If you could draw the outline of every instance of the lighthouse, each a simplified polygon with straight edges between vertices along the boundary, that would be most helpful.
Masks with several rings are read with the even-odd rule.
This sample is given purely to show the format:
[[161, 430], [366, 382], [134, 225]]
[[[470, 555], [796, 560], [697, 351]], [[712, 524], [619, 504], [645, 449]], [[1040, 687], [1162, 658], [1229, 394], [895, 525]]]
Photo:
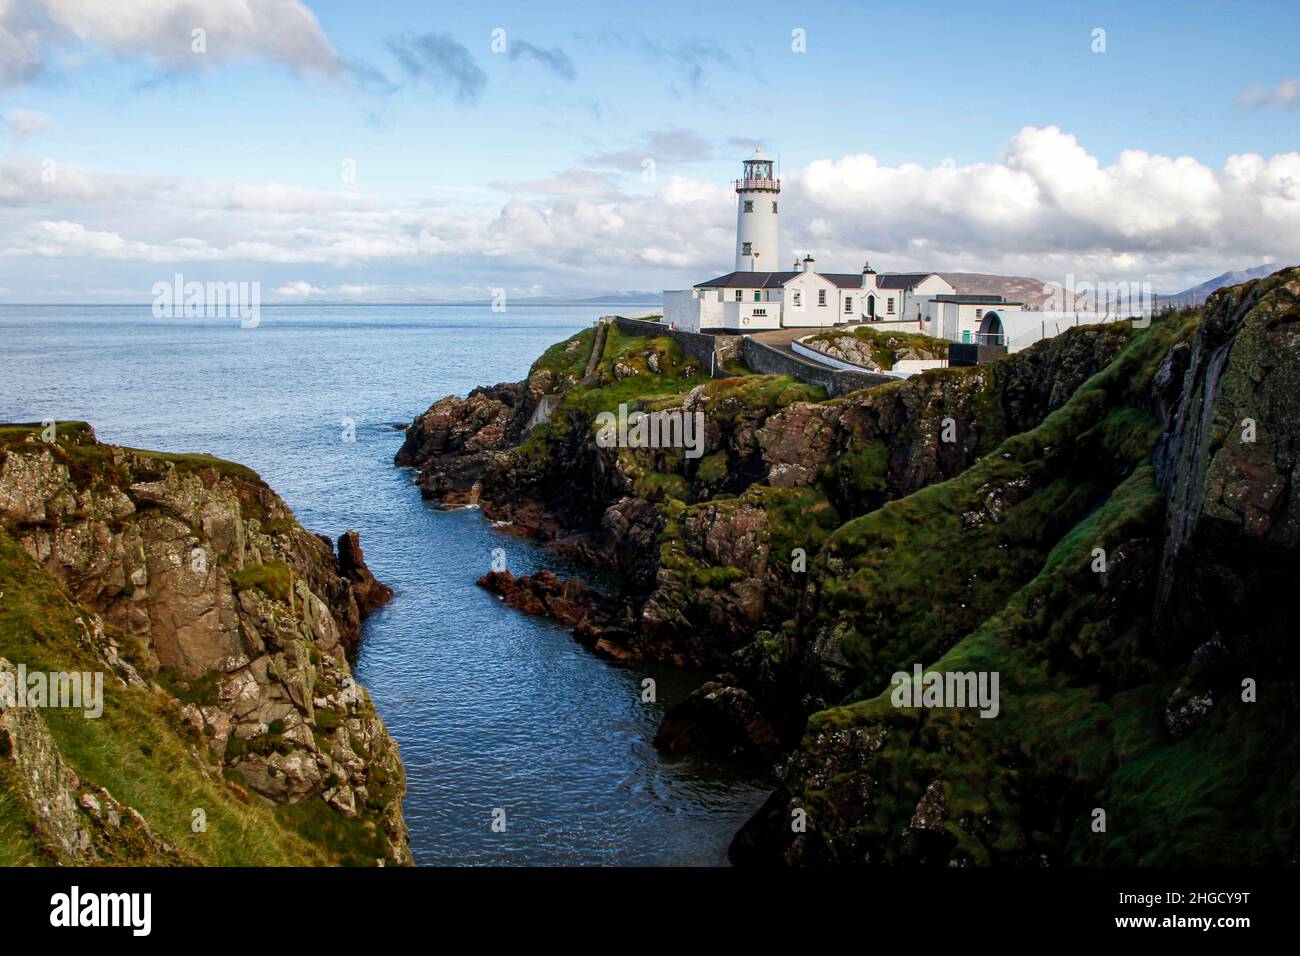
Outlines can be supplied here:
[[735, 271], [773, 271], [779, 268], [778, 198], [780, 191], [780, 181], [774, 177], [772, 161], [757, 147], [752, 156], [743, 161], [743, 177], [735, 183], [738, 211]]

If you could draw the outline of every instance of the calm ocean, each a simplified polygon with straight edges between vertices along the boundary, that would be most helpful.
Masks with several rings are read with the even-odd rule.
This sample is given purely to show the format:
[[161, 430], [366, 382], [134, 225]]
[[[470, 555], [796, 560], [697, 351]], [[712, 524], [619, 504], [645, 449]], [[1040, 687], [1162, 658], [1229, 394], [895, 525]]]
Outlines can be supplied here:
[[[511, 570], [579, 573], [555, 555], [497, 531], [476, 510], [441, 512], [422, 501], [407, 472], [391, 464], [403, 436], [391, 423], [408, 422], [440, 397], [479, 385], [520, 379], [545, 347], [588, 325], [609, 307], [512, 306], [501, 315], [479, 306], [264, 306], [259, 327], [247, 330], [226, 319], [157, 319], [143, 306], [0, 306], [0, 421], [85, 419], [103, 441], [153, 449], [210, 453], [254, 467], [290, 505], [306, 528], [333, 536], [356, 527], [372, 571], [397, 592], [392, 604], [367, 620], [357, 670], [402, 750], [409, 780], [405, 811], [416, 861], [422, 864], [721, 864], [731, 835], [765, 798], [769, 783], [691, 758], [662, 759], [649, 743], [662, 713], [707, 676], [654, 667], [611, 664], [586, 652], [561, 628], [506, 608], [473, 583], [490, 566], [492, 548], [505, 547]], [[640, 703], [641, 680], [648, 675], [658, 680], [659, 704]], [[506, 809], [507, 832], [492, 832], [493, 809]], [[355, 442], [342, 440], [348, 419], [355, 423]]]

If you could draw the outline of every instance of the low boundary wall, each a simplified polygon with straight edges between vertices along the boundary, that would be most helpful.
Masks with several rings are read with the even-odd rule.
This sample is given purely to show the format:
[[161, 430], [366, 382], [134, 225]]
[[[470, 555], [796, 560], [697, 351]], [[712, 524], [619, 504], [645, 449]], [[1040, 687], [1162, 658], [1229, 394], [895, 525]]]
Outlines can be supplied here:
[[666, 337], [672, 339], [684, 352], [700, 361], [705, 369], [712, 369], [714, 378], [732, 377], [723, 367], [723, 363], [741, 358], [740, 336], [697, 333], [673, 328], [663, 323], [617, 316], [613, 320], [622, 334], [643, 337]]
[[778, 374], [789, 375], [804, 383], [823, 387], [829, 396], [834, 397], [864, 388], [898, 380], [890, 375], [864, 371], [853, 371], [836, 369], [798, 358], [793, 354], [778, 350], [746, 336], [743, 340], [744, 358], [746, 365], [753, 371], [763, 374]]

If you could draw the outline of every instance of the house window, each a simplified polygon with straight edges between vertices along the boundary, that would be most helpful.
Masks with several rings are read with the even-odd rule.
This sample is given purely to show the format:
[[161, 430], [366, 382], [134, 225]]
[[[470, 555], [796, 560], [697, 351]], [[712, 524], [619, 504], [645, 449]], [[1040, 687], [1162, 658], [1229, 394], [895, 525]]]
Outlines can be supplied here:
[[752, 242], [742, 242], [742, 255], [747, 256], [752, 255]]
[[851, 296], [846, 296], [844, 300], [844, 312], [847, 314], [851, 314], [853, 310], [852, 305], [853, 300]]
[[894, 297], [888, 297], [886, 301], [887, 307], [887, 314], [894, 314], [895, 309], [894, 306]]
[[765, 317], [767, 313], [765, 308], [753, 308], [752, 311], [752, 315], [756, 317]]
[[794, 290], [792, 294], [793, 298], [793, 305], [796, 309], [801, 307], [801, 290]]
[[978, 322], [982, 317], [983, 312], [982, 308], [975, 308], [975, 320]]
[[818, 289], [818, 305], [823, 308], [826, 304], [826, 289]]
[[772, 201], [772, 211], [775, 215], [778, 211], [778, 205], [777, 201]]
[[745, 200], [744, 203], [744, 213], [752, 213], [754, 204], [752, 200]]
[[738, 289], [735, 292], [735, 301], [739, 302], [743, 300], [743, 294], [742, 290]]

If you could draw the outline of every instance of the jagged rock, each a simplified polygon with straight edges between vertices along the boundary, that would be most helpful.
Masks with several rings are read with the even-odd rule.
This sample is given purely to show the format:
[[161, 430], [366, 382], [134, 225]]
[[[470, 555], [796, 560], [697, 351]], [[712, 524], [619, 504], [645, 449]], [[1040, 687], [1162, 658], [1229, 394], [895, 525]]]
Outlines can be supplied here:
[[367, 614], [392, 600], [393, 593], [390, 588], [376, 580], [365, 563], [357, 531], [349, 530], [338, 538], [338, 559], [339, 573], [350, 581], [359, 607], [363, 614]]
[[911, 830], [943, 831], [946, 817], [942, 786], [941, 781], [937, 780], [931, 783], [918, 803], [910, 824]]
[[602, 622], [608, 619], [610, 609], [608, 599], [583, 581], [576, 579], [561, 579], [551, 571], [543, 570], [532, 576], [526, 575], [515, 576], [507, 571], [491, 571], [476, 581], [479, 586], [498, 595], [508, 604], [530, 615], [547, 616], [566, 626], [577, 627], [584, 622]]
[[774, 765], [781, 757], [781, 747], [775, 731], [759, 710], [752, 696], [745, 689], [735, 686], [735, 676], [721, 675], [718, 679], [704, 684], [666, 714], [654, 739], [655, 746], [667, 752], [691, 750], [717, 757]]
[[1185, 691], [1175, 691], [1166, 705], [1165, 716], [1165, 724], [1173, 740], [1182, 740], [1194, 733], [1213, 706], [1213, 698], [1211, 694], [1188, 695]]
[[[300, 528], [283, 502], [251, 471], [207, 457], [165, 456], [100, 445], [88, 427], [62, 428], [57, 444], [10, 437], [0, 449], [0, 527], [76, 600], [95, 611], [78, 617], [77, 643], [123, 686], [151, 686], [203, 698], [176, 709], [203, 743], [194, 753], [203, 772], [236, 770], [259, 795], [278, 801], [321, 799], [327, 786], [318, 765], [341, 735], [365, 743], [366, 754], [353, 769], [358, 786], [382, 778], [382, 802], [366, 813], [384, 822], [389, 862], [411, 862], [400, 808], [405, 779], [398, 754], [367, 694], [352, 681], [345, 653], [359, 640], [361, 616], [392, 595], [366, 568], [355, 531], [342, 536], [337, 558], [330, 543]], [[63, 820], [65, 799], [37, 779], [32, 787], [63, 852], [80, 859], [95, 850]], [[321, 726], [313, 700], [324, 699], [338, 719]], [[134, 663], [123, 658], [118, 633], [141, 652]], [[100, 819], [91, 793], [81, 803]], [[104, 820], [124, 812], [104, 807]]]
[[1162, 650], [1180, 656], [1215, 635], [1231, 656], [1249, 646], [1255, 654], [1267, 648], [1286, 654], [1294, 647], [1289, 620], [1300, 614], [1300, 598], [1289, 571], [1300, 544], [1300, 408], [1300, 274], [1294, 269], [1216, 293], [1211, 299], [1187, 360], [1181, 395], [1155, 456], [1158, 478], [1169, 499], [1169, 514], [1157, 598]]

